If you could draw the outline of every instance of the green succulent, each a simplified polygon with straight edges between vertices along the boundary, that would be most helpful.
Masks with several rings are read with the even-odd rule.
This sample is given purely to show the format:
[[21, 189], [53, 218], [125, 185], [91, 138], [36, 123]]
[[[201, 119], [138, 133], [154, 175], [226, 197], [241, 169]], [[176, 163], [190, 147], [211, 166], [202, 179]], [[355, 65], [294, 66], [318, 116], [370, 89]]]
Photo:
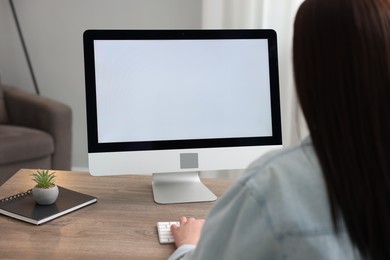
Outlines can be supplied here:
[[50, 188], [55, 185], [55, 181], [54, 180], [56, 176], [53, 174], [56, 172], [49, 173], [49, 170], [37, 170], [35, 174], [34, 172], [32, 175], [34, 177], [33, 180], [37, 183], [36, 186], [38, 188], [42, 188], [46, 189]]

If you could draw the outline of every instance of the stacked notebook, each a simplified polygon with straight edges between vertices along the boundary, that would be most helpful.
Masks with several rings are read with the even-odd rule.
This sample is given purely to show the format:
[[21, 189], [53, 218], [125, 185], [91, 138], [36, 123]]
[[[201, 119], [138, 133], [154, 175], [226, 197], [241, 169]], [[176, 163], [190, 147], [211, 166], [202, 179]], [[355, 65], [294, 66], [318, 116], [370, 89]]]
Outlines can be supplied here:
[[50, 205], [37, 205], [31, 194], [21, 198], [17, 198], [0, 204], [0, 214], [1, 214], [20, 220], [37, 225], [39, 225], [64, 215], [94, 203], [97, 202], [97, 198], [89, 195], [74, 191], [58, 186], [59, 190], [59, 195], [55, 203]]

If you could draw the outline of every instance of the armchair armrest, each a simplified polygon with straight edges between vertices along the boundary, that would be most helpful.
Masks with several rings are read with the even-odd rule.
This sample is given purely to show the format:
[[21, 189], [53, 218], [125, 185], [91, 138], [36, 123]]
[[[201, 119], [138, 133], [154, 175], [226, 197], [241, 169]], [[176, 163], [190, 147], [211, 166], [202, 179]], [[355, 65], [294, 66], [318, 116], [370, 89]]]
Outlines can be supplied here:
[[28, 127], [38, 129], [48, 133], [54, 138], [55, 150], [52, 159], [52, 168], [60, 170], [69, 170], [71, 166], [71, 149], [72, 127], [72, 112], [69, 106], [53, 100], [9, 86], [3, 86], [4, 94], [4, 100], [10, 124]]

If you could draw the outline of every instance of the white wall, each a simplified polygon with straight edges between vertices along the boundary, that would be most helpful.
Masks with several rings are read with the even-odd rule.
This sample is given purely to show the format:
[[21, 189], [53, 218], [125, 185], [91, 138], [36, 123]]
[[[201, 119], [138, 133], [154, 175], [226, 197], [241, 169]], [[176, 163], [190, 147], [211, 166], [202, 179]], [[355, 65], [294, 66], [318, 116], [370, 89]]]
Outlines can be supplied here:
[[0, 78], [1, 82], [11, 84], [11, 83], [31, 92], [34, 92], [33, 84], [29, 73], [28, 68], [23, 52], [18, 36], [15, 24], [9, 4], [9, 2], [5, 0], [1, 0], [0, 3]]
[[[13, 0], [25, 39], [41, 94], [70, 105], [73, 111], [73, 168], [87, 169], [87, 153], [83, 58], [82, 39], [83, 31], [87, 29], [166, 29], [185, 28], [194, 29], [201, 28], [201, 10], [202, 2], [197, 0], [43, 0]], [[0, 6], [0, 74], [2, 83], [16, 85], [33, 93], [34, 89], [18, 36], [8, 1], [2, 0]]]

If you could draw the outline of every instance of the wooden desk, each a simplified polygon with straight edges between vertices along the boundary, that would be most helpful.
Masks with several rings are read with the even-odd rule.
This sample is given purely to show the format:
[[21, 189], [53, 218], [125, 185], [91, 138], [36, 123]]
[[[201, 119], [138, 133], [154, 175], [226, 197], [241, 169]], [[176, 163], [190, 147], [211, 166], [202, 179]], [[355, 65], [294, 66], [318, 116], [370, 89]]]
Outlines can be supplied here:
[[[98, 197], [98, 202], [42, 225], [37, 226], [0, 215], [0, 258], [13, 259], [134, 259], [138, 260], [147, 259], [166, 259], [174, 250], [174, 245], [160, 245], [157, 237], [156, 222], [176, 220], [182, 215], [198, 217], [205, 217], [206, 213], [215, 202], [184, 204], [162, 205], [154, 203], [152, 193], [150, 176], [124, 176], [94, 177], [86, 173], [57, 171], [57, 184], [74, 190]], [[30, 188], [34, 185], [30, 175], [31, 170], [21, 170], [0, 187], [0, 198], [24, 191]], [[235, 181], [229, 180], [202, 179], [204, 183], [219, 197]]]

